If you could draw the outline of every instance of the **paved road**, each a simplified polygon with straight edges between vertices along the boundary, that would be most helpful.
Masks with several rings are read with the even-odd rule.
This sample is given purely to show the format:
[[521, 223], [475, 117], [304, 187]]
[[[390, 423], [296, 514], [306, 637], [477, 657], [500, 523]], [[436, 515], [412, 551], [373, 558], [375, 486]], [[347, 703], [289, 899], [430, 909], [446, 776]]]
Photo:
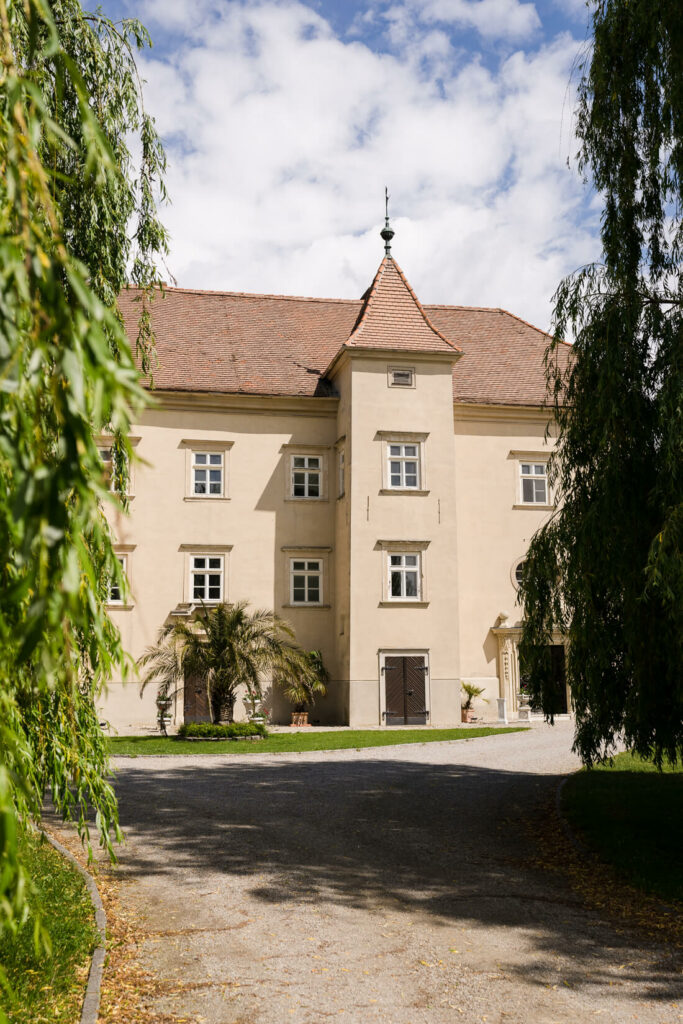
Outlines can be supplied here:
[[582, 1024], [587, 1021], [672, 1024], [680, 1019], [672, 964], [666, 952], [625, 937], [582, 908], [557, 875], [541, 874], [529, 864], [532, 848], [522, 820], [552, 792], [559, 778], [576, 767], [568, 722], [523, 733], [453, 743], [272, 756], [119, 759], [117, 787], [128, 842], [122, 854], [125, 905], [144, 928], [143, 961], [163, 979], [184, 982], [184, 991], [167, 997], [158, 1009], [186, 1013], [211, 1024], [313, 1024], [334, 1019], [347, 1024], [447, 1024], [485, 1021], [489, 1024]]

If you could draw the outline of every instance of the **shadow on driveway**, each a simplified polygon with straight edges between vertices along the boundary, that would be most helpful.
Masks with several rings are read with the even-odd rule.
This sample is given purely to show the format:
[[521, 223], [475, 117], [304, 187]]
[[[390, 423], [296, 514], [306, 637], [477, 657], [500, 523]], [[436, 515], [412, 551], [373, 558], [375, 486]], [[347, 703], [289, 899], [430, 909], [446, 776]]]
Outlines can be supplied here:
[[583, 909], [561, 877], [533, 866], [535, 851], [524, 821], [546, 803], [560, 777], [455, 764], [423, 764], [410, 761], [359, 758], [355, 761], [235, 761], [147, 766], [141, 762], [118, 765], [116, 783], [122, 825], [130, 841], [122, 854], [122, 871], [132, 877], [165, 874], [183, 884], [202, 885], [217, 875], [241, 877], [244, 891], [264, 905], [333, 906], [433, 915], [444, 925], [476, 925], [493, 929], [522, 929], [535, 957], [522, 965], [499, 957], [505, 969], [539, 985], [557, 956], [571, 959], [563, 975], [570, 986], [612, 985], [617, 964], [621, 983], [636, 983], [640, 999], [672, 999], [680, 992], [670, 951], [615, 932], [611, 925]]

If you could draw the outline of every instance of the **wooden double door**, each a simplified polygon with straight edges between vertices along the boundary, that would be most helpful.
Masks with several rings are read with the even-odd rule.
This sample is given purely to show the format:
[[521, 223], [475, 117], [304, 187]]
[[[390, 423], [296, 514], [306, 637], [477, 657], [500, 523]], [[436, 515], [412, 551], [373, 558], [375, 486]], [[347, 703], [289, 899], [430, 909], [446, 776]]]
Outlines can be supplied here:
[[385, 719], [386, 725], [419, 725], [426, 724], [428, 717], [428, 711], [426, 703], [426, 681], [427, 667], [425, 655], [408, 656], [386, 655], [384, 667], [386, 706]]

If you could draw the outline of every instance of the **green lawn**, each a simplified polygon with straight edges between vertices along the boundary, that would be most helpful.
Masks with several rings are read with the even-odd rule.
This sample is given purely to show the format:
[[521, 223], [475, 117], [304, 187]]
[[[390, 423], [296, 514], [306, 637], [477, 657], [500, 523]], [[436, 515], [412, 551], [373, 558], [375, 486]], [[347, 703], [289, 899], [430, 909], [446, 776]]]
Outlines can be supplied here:
[[653, 764], [625, 753], [615, 756], [613, 766], [605, 765], [582, 771], [570, 778], [563, 791], [563, 809], [568, 819], [589, 847], [595, 850], [603, 861], [609, 862], [630, 884], [666, 899], [683, 900], [683, 874], [681, 870], [681, 852], [683, 848], [683, 768], [667, 766], [660, 774]]
[[191, 741], [173, 738], [153, 737], [114, 737], [109, 740], [111, 754], [128, 756], [163, 754], [257, 754], [372, 747], [391, 745], [469, 739], [509, 732], [526, 731], [522, 728], [496, 728], [483, 727], [463, 729], [406, 729], [386, 731], [370, 730], [351, 730], [345, 731], [276, 733], [258, 741]]
[[[0, 960], [14, 995], [14, 1003], [0, 988], [0, 1004], [12, 1024], [34, 1024], [38, 1021], [49, 1021], [55, 1024], [70, 1024], [78, 1018], [87, 980], [91, 954], [98, 938], [91, 901], [83, 880], [78, 871], [38, 834], [22, 834], [21, 839], [25, 858], [36, 892], [30, 898], [33, 911], [16, 936], [6, 935], [0, 939]], [[37, 956], [34, 944], [34, 928], [36, 910], [50, 938], [51, 954], [47, 955], [41, 950]]]

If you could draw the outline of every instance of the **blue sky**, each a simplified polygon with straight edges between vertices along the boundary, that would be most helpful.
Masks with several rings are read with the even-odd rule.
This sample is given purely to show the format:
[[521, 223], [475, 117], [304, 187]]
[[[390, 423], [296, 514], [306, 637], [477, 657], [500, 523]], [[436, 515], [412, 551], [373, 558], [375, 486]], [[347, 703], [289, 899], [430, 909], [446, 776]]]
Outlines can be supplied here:
[[106, 0], [102, 7], [111, 17], [137, 16], [149, 27], [156, 46], [141, 58], [146, 100], [168, 147], [170, 205], [162, 213], [173, 238], [168, 270], [182, 286], [275, 293], [358, 297], [367, 286], [383, 253], [379, 236], [385, 182], [390, 189], [395, 256], [423, 301], [506, 307], [544, 328], [549, 325], [552, 294], [563, 275], [598, 255], [596, 204], [572, 164], [577, 143], [571, 134], [577, 59], [586, 46], [588, 11], [582, 0], [365, 0]]

